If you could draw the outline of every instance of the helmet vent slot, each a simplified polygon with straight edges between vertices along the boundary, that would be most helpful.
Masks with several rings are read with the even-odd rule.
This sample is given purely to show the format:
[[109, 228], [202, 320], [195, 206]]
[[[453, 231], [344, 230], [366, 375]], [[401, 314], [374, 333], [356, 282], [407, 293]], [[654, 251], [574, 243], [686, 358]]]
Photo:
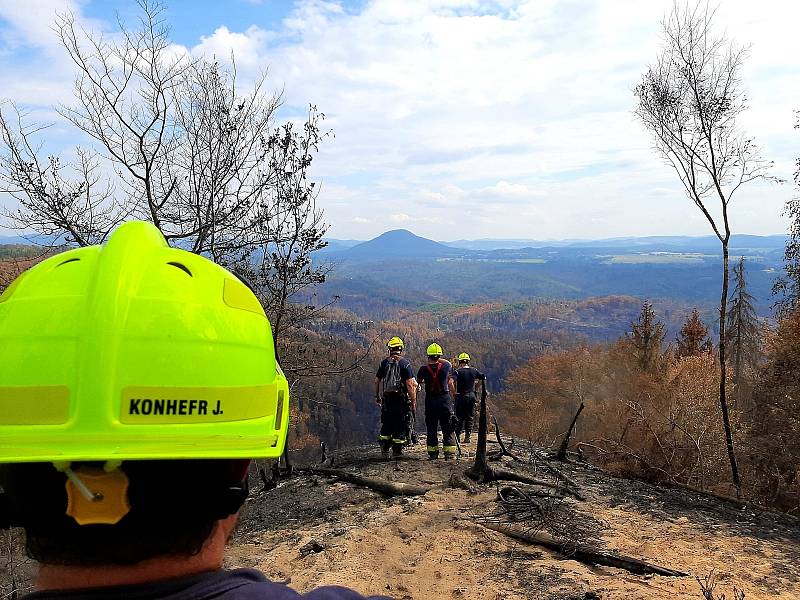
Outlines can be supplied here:
[[57, 267], [59, 267], [69, 263], [76, 262], [80, 261], [80, 258], [70, 258], [66, 260], [65, 260], [57, 265]]
[[193, 276], [189, 268], [182, 264], [177, 262], [168, 262], [167, 264], [171, 266], [173, 266], [181, 270], [191, 277]]

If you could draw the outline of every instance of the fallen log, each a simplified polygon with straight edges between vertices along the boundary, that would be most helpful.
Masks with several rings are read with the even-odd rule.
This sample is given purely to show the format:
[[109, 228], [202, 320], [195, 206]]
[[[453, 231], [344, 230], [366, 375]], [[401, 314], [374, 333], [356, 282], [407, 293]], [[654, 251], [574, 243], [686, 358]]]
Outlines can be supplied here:
[[635, 574], [655, 574], [674, 577], [687, 577], [688, 573], [649, 563], [643, 560], [597, 549], [585, 544], [576, 544], [559, 540], [544, 532], [528, 533], [517, 528], [490, 523], [480, 522], [482, 526], [523, 542], [543, 547], [556, 552], [568, 559], [572, 559], [585, 564], [606, 566], [623, 569]]
[[580, 501], [585, 501], [586, 499], [578, 490], [568, 486], [560, 485], [556, 483], [508, 470], [489, 467], [488, 471], [483, 475], [491, 477], [483, 481], [512, 481], [549, 488], [561, 492], [566, 495], [569, 495]]
[[371, 489], [387, 496], [412, 496], [423, 495], [433, 488], [415, 484], [389, 481], [385, 479], [364, 476], [353, 472], [336, 469], [321, 467], [308, 467], [300, 470], [313, 474], [334, 477], [343, 481]]

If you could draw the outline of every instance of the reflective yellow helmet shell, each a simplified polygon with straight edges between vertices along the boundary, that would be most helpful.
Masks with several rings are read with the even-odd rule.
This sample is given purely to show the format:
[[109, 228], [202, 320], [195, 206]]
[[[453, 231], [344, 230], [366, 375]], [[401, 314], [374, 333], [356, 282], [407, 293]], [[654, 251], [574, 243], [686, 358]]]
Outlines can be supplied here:
[[427, 347], [426, 354], [429, 356], [439, 356], [443, 355], [443, 351], [441, 346], [436, 343], [432, 343]]
[[465, 361], [467, 362], [471, 360], [469, 354], [465, 352], [462, 352], [462, 353], [457, 356], [459, 357], [457, 357], [459, 361]]
[[279, 457], [285, 445], [289, 410], [287, 381], [276, 362], [270, 325], [254, 293], [227, 270], [200, 256], [168, 246], [160, 232], [150, 223], [133, 221], [120, 225], [104, 245], [72, 250], [50, 258], [27, 270], [0, 297], [0, 462], [98, 461], [136, 459]]
[[387, 348], [397, 348], [404, 349], [404, 343], [401, 338], [397, 336], [394, 336], [388, 340], [387, 344]]

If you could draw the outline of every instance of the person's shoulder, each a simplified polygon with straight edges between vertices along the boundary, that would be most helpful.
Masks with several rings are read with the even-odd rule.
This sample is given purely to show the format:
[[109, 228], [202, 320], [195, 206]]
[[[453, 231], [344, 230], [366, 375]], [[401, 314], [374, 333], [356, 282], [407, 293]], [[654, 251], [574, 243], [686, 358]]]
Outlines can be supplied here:
[[231, 570], [220, 570], [182, 579], [115, 587], [64, 591], [50, 591], [36, 592], [24, 597], [23, 600], [105, 600], [112, 597], [117, 598], [131, 597], [170, 600], [260, 600], [391, 600], [382, 596], [365, 597], [358, 593], [347, 588], [332, 586], [318, 588], [305, 594], [301, 594], [284, 584], [270, 581], [261, 573], [252, 569], [235, 569]]
[[388, 597], [384, 596], [368, 596], [366, 597], [351, 589], [337, 586], [327, 586], [318, 588], [297, 597], [306, 600], [392, 600]]
[[208, 596], [225, 600], [384, 600], [384, 597], [365, 597], [351, 589], [335, 586], [320, 587], [304, 594], [300, 593], [284, 584], [270, 581], [260, 572], [250, 569], [238, 569], [225, 572], [225, 586], [229, 589], [217, 596]]

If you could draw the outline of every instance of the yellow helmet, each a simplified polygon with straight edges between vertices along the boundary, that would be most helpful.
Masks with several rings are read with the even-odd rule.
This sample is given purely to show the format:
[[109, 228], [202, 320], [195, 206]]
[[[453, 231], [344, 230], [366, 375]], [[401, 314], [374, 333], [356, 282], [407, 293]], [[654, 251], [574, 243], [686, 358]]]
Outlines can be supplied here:
[[465, 352], [463, 352], [457, 356], [458, 360], [464, 362], [468, 362], [471, 360], [469, 354]]
[[152, 224], [134, 221], [119, 226], [104, 245], [80, 248], [51, 257], [26, 271], [0, 297], [0, 462], [109, 461], [135, 459], [279, 457], [283, 451], [288, 427], [288, 385], [275, 359], [271, 327], [255, 294], [234, 275], [204, 257], [169, 247], [162, 235]]
[[439, 344], [434, 342], [428, 346], [426, 352], [427, 356], [442, 356], [443, 352], [442, 348]]
[[393, 336], [393, 337], [389, 339], [386, 345], [388, 349], [397, 348], [404, 349], [404, 343], [401, 338], [397, 336]]

